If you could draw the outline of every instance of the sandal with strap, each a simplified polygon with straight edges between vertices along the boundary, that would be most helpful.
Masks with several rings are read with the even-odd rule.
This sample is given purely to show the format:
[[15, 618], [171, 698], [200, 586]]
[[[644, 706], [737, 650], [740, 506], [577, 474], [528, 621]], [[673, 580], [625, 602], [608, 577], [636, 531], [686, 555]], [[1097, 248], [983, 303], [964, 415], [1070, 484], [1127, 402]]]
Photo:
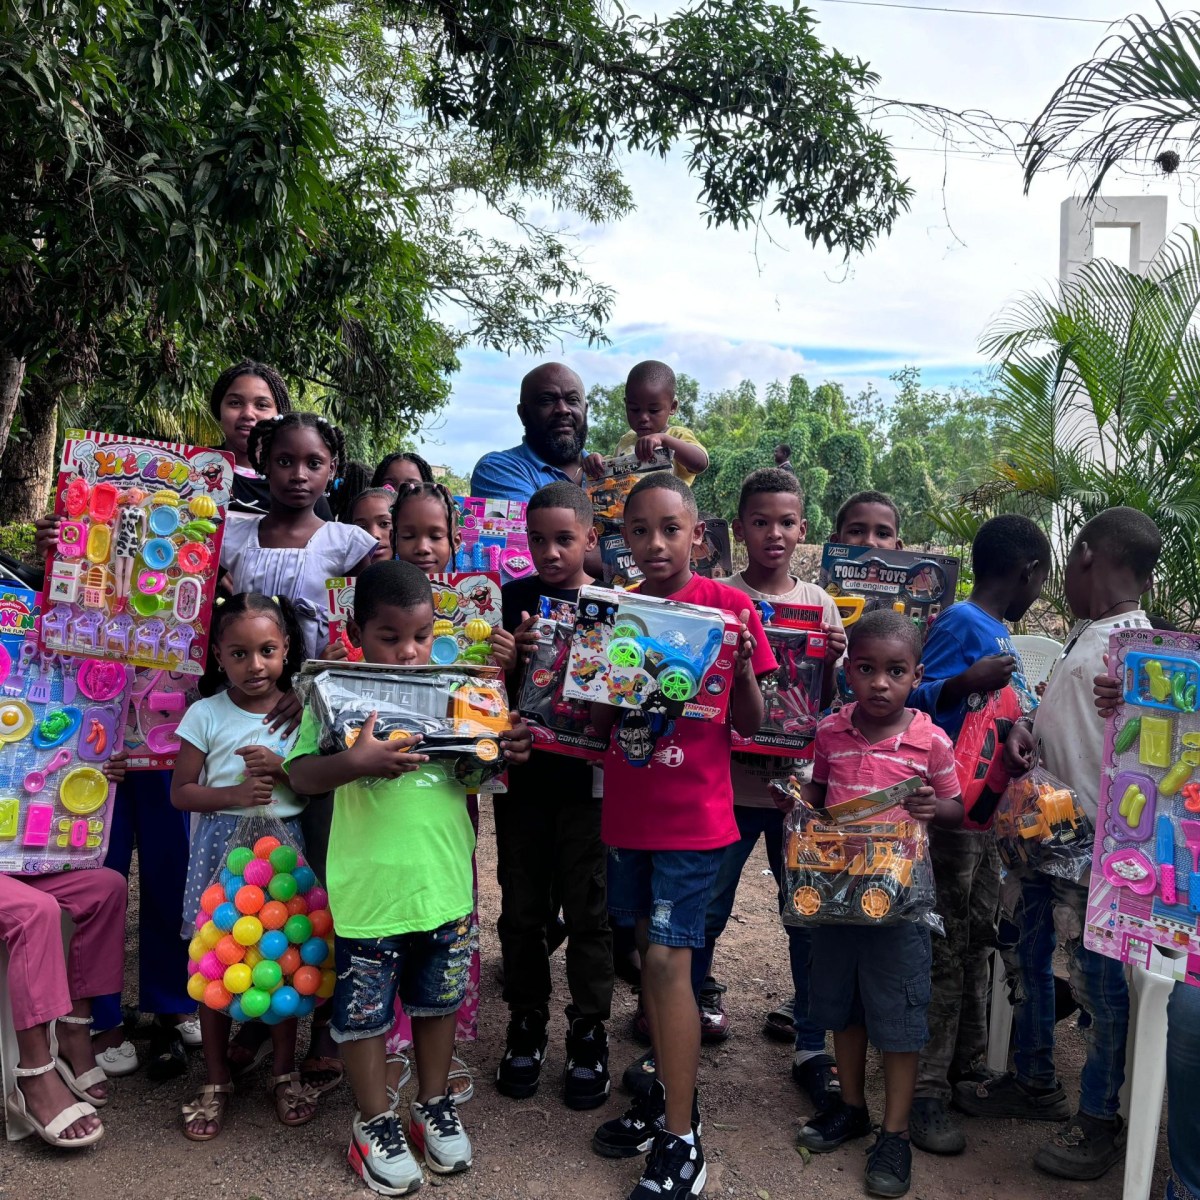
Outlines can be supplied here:
[[77, 1076], [73, 1071], [70, 1064], [60, 1055], [56, 1029], [57, 1023], [91, 1026], [93, 1020], [89, 1017], [76, 1017], [68, 1015], [58, 1018], [50, 1023], [49, 1032], [49, 1048], [56, 1069], [70, 1091], [82, 1101], [96, 1108], [101, 1108], [109, 1102], [109, 1096], [99, 1097], [90, 1094], [87, 1089], [108, 1082], [108, 1076], [100, 1066], [95, 1065]]
[[300, 1071], [304, 1084], [314, 1090], [319, 1097], [337, 1088], [345, 1077], [345, 1066], [341, 1059], [327, 1056], [311, 1056], [301, 1061]]
[[[5, 1107], [10, 1130], [19, 1138], [35, 1133], [48, 1144], [56, 1147], [70, 1149], [88, 1147], [100, 1141], [105, 1131], [102, 1124], [91, 1132], [77, 1138], [65, 1138], [61, 1136], [64, 1130], [83, 1118], [97, 1115], [96, 1110], [90, 1102], [80, 1102], [69, 1105], [43, 1126], [28, 1109], [25, 1097], [17, 1084], [5, 1099]], [[14, 1067], [13, 1074], [18, 1078], [39, 1076], [56, 1070], [56, 1064], [54, 1058], [48, 1064], [33, 1068]]]
[[[226, 1083], [204, 1084], [193, 1100], [182, 1105], [181, 1110], [184, 1127], [184, 1136], [189, 1140], [201, 1142], [215, 1139], [222, 1132], [223, 1120], [228, 1103], [228, 1097], [234, 1093], [235, 1085], [231, 1082]], [[197, 1133], [190, 1130], [188, 1126], [197, 1121], [202, 1121], [207, 1124], [215, 1124], [217, 1128], [213, 1133]]]
[[387, 1054], [385, 1062], [389, 1064], [401, 1064], [401, 1072], [395, 1087], [389, 1086], [387, 1090], [390, 1108], [399, 1114], [400, 1092], [412, 1079], [412, 1071], [410, 1059], [404, 1054]]
[[[455, 1053], [451, 1060], [451, 1069], [448, 1074], [447, 1081], [447, 1093], [457, 1106], [471, 1101], [475, 1094], [473, 1074], [465, 1062]], [[453, 1087], [454, 1080], [467, 1079], [467, 1086], [457, 1091]]]
[[[268, 1091], [274, 1102], [277, 1116], [280, 1122], [288, 1126], [299, 1126], [307, 1123], [315, 1117], [318, 1097], [316, 1090], [310, 1086], [303, 1084], [299, 1070], [271, 1077], [268, 1087]], [[312, 1110], [308, 1115], [298, 1116], [301, 1107], [311, 1106]], [[284, 1088], [282, 1093], [277, 1089]]]

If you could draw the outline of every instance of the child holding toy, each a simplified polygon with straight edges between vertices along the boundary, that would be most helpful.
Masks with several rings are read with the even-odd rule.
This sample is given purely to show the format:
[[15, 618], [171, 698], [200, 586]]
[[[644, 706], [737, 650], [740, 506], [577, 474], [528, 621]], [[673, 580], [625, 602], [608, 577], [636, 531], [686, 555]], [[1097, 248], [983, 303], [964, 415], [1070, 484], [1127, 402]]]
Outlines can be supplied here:
[[[298, 845], [303, 844], [299, 817], [305, 802], [293, 793], [282, 770], [283, 758], [297, 735], [269, 732], [262, 719], [279, 701], [303, 661], [303, 635], [290, 603], [259, 594], [245, 593], [219, 599], [214, 609], [208, 670], [201, 684], [202, 698], [187, 710], [177, 732], [180, 741], [172, 787], [172, 801], [178, 810], [200, 814], [193, 831], [184, 906], [185, 914], [199, 911], [201, 895], [220, 869], [240, 820], [251, 809], [281, 819]], [[229, 1095], [235, 1090], [227, 1051], [232, 1022], [229, 1016], [201, 1004], [200, 1017], [208, 1082], [183, 1108], [184, 1136], [193, 1141], [209, 1141], [221, 1133]], [[297, 1022], [292, 1018], [269, 1027], [275, 1060], [270, 1088], [278, 1118], [285, 1125], [301, 1125], [315, 1117], [317, 1093], [303, 1084], [295, 1062]], [[198, 930], [186, 920], [183, 934], [190, 939]]]
[[[1002, 865], [990, 830], [991, 814], [975, 816], [967, 803], [966, 828], [931, 832], [930, 851], [937, 892], [937, 911], [945, 925], [945, 937], [934, 940], [932, 990], [929, 1010], [931, 1037], [922, 1052], [910, 1127], [913, 1144], [931, 1153], [958, 1154], [965, 1148], [965, 1134], [949, 1115], [951, 1088], [960, 1080], [977, 1081], [988, 1077], [982, 1061], [986, 1051], [990, 951], [994, 947]], [[1051, 547], [1043, 531], [1025, 516], [1007, 513], [984, 522], [976, 535], [971, 551], [974, 585], [969, 598], [946, 609], [931, 626], [922, 656], [923, 678], [910, 697], [910, 705], [926, 712], [951, 739], [957, 741], [969, 708], [978, 708], [979, 696], [1011, 687], [1020, 711], [1029, 714], [1036, 705], [1006, 623], [1020, 621], [1040, 593], [1050, 569]], [[994, 794], [1001, 792], [1008, 778], [992, 773], [988, 785]], [[976, 775], [974, 764], [963, 766], [962, 782], [965, 789]]]
[[[955, 1090], [956, 1104], [970, 1115], [1065, 1121], [1052, 1140], [1038, 1150], [1033, 1160], [1040, 1169], [1062, 1178], [1088, 1180], [1100, 1177], [1123, 1157], [1125, 1136], [1119, 1110], [1128, 1032], [1129, 996], [1122, 963], [1084, 948], [1081, 940], [1089, 886], [1021, 868], [1010, 871], [1001, 900], [1020, 930], [1008, 972], [1016, 982], [1015, 1071], [981, 1083], [960, 1083]], [[1104, 673], [1110, 634], [1116, 629], [1150, 627], [1141, 603], [1161, 551], [1161, 536], [1152, 519], [1130, 507], [1105, 510], [1082, 526], [1068, 557], [1065, 572], [1065, 594], [1076, 620], [1034, 718], [1018, 722], [1005, 743], [1005, 765], [1015, 774], [1030, 770], [1040, 756], [1045, 769], [1071, 788], [1094, 823], [1103, 754], [1104, 727], [1092, 707], [1093, 678]], [[1072, 992], [1091, 1022], [1077, 1112], [1073, 1115], [1054, 1066], [1054, 951], [1060, 936], [1066, 949]]]
[[[625, 387], [625, 407], [630, 429], [618, 442], [613, 454], [622, 455], [634, 452], [639, 461], [649, 462], [659, 448], [672, 453], [674, 474], [690, 486], [709, 463], [707, 452], [692, 432], [684, 426], [670, 423], [679, 410], [675, 372], [665, 363], [648, 360], [634, 366], [628, 375]], [[591, 478], [601, 478], [604, 472], [604, 458], [598, 454], [591, 454], [585, 460], [584, 469]]]
[[[813, 928], [808, 1018], [816, 1027], [832, 1029], [841, 1090], [840, 1101], [810, 1119], [798, 1134], [801, 1146], [824, 1153], [872, 1131], [864, 1090], [868, 1039], [882, 1053], [886, 1102], [880, 1132], [867, 1160], [866, 1187], [873, 1196], [902, 1196], [910, 1188], [912, 1160], [908, 1128], [920, 1050], [926, 1041], [931, 955], [929, 928], [911, 920], [884, 925], [834, 924]], [[811, 782], [803, 786], [804, 800], [815, 808], [829, 807], [919, 776], [925, 784], [906, 798], [904, 807], [914, 819], [951, 829], [961, 822], [962, 810], [951, 742], [926, 714], [905, 707], [911, 690], [922, 679], [920, 631], [904, 615], [887, 610], [864, 614], [850, 629], [847, 676], [855, 702], [822, 720], [817, 729]]]
[[[419, 1084], [410, 1112], [409, 1137], [434, 1173], [465, 1171], [472, 1163], [472, 1148], [448, 1089], [457, 1013], [465, 997], [475, 933], [472, 868], [475, 834], [467, 809], [465, 789], [450, 770], [422, 755], [420, 741], [376, 739], [372, 713], [351, 749], [329, 755], [318, 753], [318, 729], [308, 710], [287, 766], [293, 786], [302, 793], [336, 790], [327, 882], [336, 933], [335, 1038], [340, 1042], [357, 1103], [348, 1160], [370, 1188], [390, 1196], [418, 1188], [423, 1177], [401, 1129], [387, 1088], [385, 1043], [397, 995], [411, 1018]], [[422, 573], [406, 562], [376, 562], [357, 578], [350, 636], [368, 663], [401, 666], [429, 663], [434, 618], [431, 585]], [[530, 732], [515, 718], [511, 731], [502, 735], [505, 760], [515, 764], [528, 759]]]
[[[699, 1016], [691, 982], [691, 957], [704, 946], [706, 905], [726, 847], [738, 839], [729, 769], [730, 724], [681, 716], [662, 727], [648, 756], [644, 753], [646, 737], [654, 738], [643, 712], [593, 705], [593, 722], [602, 736], [613, 731], [605, 761], [602, 836], [609, 849], [609, 910], [615, 918], [634, 923], [642, 964], [642, 991], [658, 1076], [650, 1091], [636, 1093], [627, 1113], [602, 1125], [593, 1136], [593, 1150], [606, 1157], [632, 1157], [649, 1150], [642, 1177], [630, 1200], [649, 1200], [664, 1195], [700, 1195], [706, 1178], [695, 1085], [700, 1041]], [[649, 472], [629, 493], [624, 518], [624, 537], [644, 577], [641, 593], [737, 613], [741, 627], [729, 705], [729, 721], [742, 735], [751, 736], [762, 724], [763, 704], [757, 678], [777, 667], [758, 617], [743, 594], [725, 584], [692, 574], [691, 549], [701, 543], [705, 532], [690, 488], [670, 471]], [[639, 766], [632, 765], [622, 747], [637, 744]]]
[[[606, 856], [600, 834], [601, 801], [593, 796], [593, 769], [587, 760], [538, 751], [526, 765], [509, 770], [507, 794], [494, 799], [501, 911], [497, 927], [504, 961], [504, 998], [511, 1009], [505, 1051], [496, 1076], [498, 1090], [516, 1099], [531, 1096], [537, 1091], [547, 1048], [551, 984], [548, 928], [559, 900], [571, 934], [566, 946], [566, 970], [571, 1002], [567, 1009], [566, 1058], [562, 1076], [564, 1104], [576, 1110], [600, 1106], [609, 1095], [608, 1042], [604, 1022], [609, 1019], [614, 977], [606, 898]], [[597, 544], [590, 501], [578, 485], [560, 480], [541, 488], [528, 502], [527, 515], [529, 547], [537, 575], [505, 584], [502, 591], [503, 623], [516, 637], [519, 650], [532, 651], [540, 596], [575, 604], [581, 587], [593, 582], [584, 569], [584, 558]], [[516, 672], [510, 694], [516, 696]]]

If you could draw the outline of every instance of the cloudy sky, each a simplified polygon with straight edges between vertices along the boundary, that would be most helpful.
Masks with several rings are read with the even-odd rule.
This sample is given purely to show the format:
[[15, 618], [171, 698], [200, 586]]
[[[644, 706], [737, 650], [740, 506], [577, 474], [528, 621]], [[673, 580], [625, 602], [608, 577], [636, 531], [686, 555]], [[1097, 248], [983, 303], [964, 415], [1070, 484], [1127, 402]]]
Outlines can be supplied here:
[[[976, 343], [992, 315], [1019, 292], [1045, 286], [1058, 274], [1059, 204], [1074, 188], [1061, 172], [1043, 178], [1024, 196], [1020, 166], [1014, 156], [952, 150], [905, 118], [886, 122], [900, 168], [917, 190], [911, 210], [876, 248], [849, 264], [810, 247], [798, 233], [771, 224], [771, 241], [750, 231], [710, 230], [703, 222], [682, 158], [627, 157], [622, 163], [638, 209], [622, 222], [605, 228], [570, 223], [592, 275], [618, 289], [606, 348], [567, 344], [556, 355], [580, 371], [586, 385], [620, 382], [633, 362], [656, 357], [700, 380], [701, 391], [802, 373], [814, 384], [833, 378], [855, 393], [869, 381], [888, 394], [887, 374], [905, 364], [918, 365], [930, 383], [972, 382], [985, 367]], [[1155, 14], [1153, 3], [1130, 0], [894, 0], [903, 3], [995, 9], [1012, 15], [972, 15], [811, 0], [824, 42], [868, 61], [881, 74], [880, 95], [962, 109], [983, 109], [999, 117], [1031, 121], [1070, 69], [1090, 56], [1106, 32], [1105, 24], [1019, 17], [1018, 12], [1115, 21], [1132, 11]], [[465, 351], [450, 405], [418, 441], [429, 458], [465, 473], [484, 451], [517, 443], [521, 430], [514, 411], [518, 381], [534, 360], [472, 349]], [[1169, 194], [1171, 222], [1195, 219], [1188, 193], [1154, 180], [1114, 177], [1109, 194]], [[670, 7], [632, 0], [626, 7], [641, 12]], [[560, 220], [554, 213], [533, 213], [550, 223]], [[1117, 243], [1097, 241], [1099, 253]]]

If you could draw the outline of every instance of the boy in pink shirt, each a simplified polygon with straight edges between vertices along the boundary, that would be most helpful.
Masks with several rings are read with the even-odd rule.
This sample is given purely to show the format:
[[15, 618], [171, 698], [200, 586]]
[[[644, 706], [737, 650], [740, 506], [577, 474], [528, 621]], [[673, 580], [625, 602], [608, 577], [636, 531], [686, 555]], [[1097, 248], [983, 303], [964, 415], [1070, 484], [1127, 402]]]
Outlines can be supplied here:
[[[706, 903], [725, 848], [738, 839], [730, 774], [730, 724], [693, 718], [669, 721], [631, 709], [618, 719], [618, 709], [595, 704], [592, 723], [613, 733], [605, 763], [601, 837], [609, 848], [609, 910], [616, 919], [634, 924], [642, 963], [642, 992], [659, 1076], [647, 1093], [636, 1095], [627, 1113], [600, 1126], [593, 1138], [593, 1150], [606, 1157], [632, 1157], [649, 1150], [645, 1169], [629, 1200], [700, 1195], [706, 1178], [695, 1085], [700, 1043], [699, 1015], [691, 983], [691, 951], [704, 947]], [[728, 586], [691, 573], [692, 548], [702, 543], [704, 531], [691, 490], [671, 472], [651, 473], [632, 489], [625, 508], [625, 540], [645, 578], [639, 591], [647, 595], [727, 610], [739, 615], [742, 631], [729, 705], [730, 723], [747, 737], [758, 730], [764, 714], [757, 677], [777, 668], [759, 619], [746, 597]]]

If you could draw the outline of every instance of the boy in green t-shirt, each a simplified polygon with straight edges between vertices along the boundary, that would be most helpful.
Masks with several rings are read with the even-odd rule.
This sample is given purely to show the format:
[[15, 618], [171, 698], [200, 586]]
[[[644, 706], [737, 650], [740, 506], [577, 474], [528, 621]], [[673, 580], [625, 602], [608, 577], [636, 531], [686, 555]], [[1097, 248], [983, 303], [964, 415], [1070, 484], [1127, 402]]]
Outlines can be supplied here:
[[[463, 1002], [474, 940], [471, 919], [474, 834], [467, 810], [465, 785], [420, 751], [419, 740], [382, 741], [373, 736], [373, 713], [350, 750], [321, 756], [316, 725], [308, 710], [286, 766], [294, 789], [305, 795], [336, 791], [326, 879], [335, 926], [336, 987], [331, 1031], [340, 1045], [357, 1104], [348, 1159], [370, 1189], [392, 1196], [417, 1190], [422, 1179], [386, 1093], [385, 1045], [397, 992], [411, 1020], [419, 1084], [408, 1133], [430, 1170], [443, 1175], [469, 1168], [473, 1152], [447, 1088], [457, 1011]], [[434, 617], [430, 580], [412, 564], [387, 560], [370, 566], [356, 581], [354, 615], [347, 632], [369, 663], [400, 666], [429, 663]], [[530, 756], [529, 729], [517, 722], [501, 737], [507, 762], [522, 763]]]

